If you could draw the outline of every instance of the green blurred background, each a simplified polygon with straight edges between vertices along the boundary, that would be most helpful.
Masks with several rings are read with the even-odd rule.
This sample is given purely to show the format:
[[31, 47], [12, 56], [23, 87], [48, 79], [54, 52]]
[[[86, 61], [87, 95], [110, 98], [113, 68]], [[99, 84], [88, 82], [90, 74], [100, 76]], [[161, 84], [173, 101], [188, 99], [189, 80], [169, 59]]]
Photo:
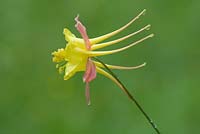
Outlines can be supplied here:
[[89, 36], [93, 37], [101, 35], [116, 29], [125, 24], [146, 7], [147, 13], [125, 31], [114, 37], [110, 40], [120, 37], [137, 30], [145, 25], [150, 23], [152, 26], [151, 30], [143, 33], [106, 50], [122, 47], [142, 37], [151, 33], [155, 33], [155, 37], [144, 42], [126, 51], [116, 54], [100, 58], [107, 63], [130, 66], [147, 62], [147, 66], [139, 70], [119, 71], [114, 71], [129, 89], [133, 93], [149, 115], [151, 116], [159, 127], [163, 134], [181, 134], [200, 133], [200, 96], [199, 85], [200, 51], [199, 40], [200, 31], [199, 27], [200, 21], [199, 11], [200, 7], [200, 1], [196, 0], [187, 1], [185, 0], [142, 0], [73, 0], [1, 0], [0, 3], [0, 134], [151, 134], [155, 133], [144, 117], [127, 97], [115, 84], [105, 77], [98, 75], [97, 79], [91, 83], [91, 91], [92, 105], [88, 107], [85, 101], [84, 90], [85, 86], [82, 80], [83, 73], [78, 73], [71, 79], [67, 81], [63, 81], [63, 75], [59, 75], [52, 60], [51, 52], [65, 46], [65, 42], [63, 34], [63, 28], [67, 27], [78, 36], [80, 35], [74, 27], [74, 18], [78, 13], [82, 22], [87, 26]]

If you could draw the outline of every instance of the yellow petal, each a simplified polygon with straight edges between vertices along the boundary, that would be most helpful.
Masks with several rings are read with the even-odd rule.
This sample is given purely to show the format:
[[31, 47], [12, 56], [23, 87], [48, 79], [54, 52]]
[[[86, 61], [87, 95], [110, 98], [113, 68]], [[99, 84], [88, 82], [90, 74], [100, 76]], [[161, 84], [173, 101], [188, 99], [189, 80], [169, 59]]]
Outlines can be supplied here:
[[68, 41], [68, 42], [72, 40], [74, 37], [75, 39], [75, 35], [70, 32], [72, 31], [68, 30], [70, 29], [64, 28], [63, 33], [65, 36], [66, 41]]
[[129, 45], [122, 48], [117, 49], [108, 51], [87, 51], [79, 48], [75, 48], [77, 52], [78, 51], [82, 53], [85, 54], [86, 54], [91, 57], [100, 56], [107, 55], [119, 52], [127, 49], [135, 45], [136, 45], [141, 42], [145, 40], [154, 36], [155, 35], [151, 34], [147, 36]]
[[100, 49], [101, 48], [112, 45], [113, 44], [120, 42], [126, 39], [139, 33], [145, 30], [148, 30], [150, 27], [150, 25], [148, 25], [135, 32], [121, 38], [117, 39], [116, 40], [103, 43], [93, 45], [92, 48], [92, 50]]
[[85, 43], [83, 39], [82, 38], [78, 38], [72, 33], [71, 32], [71, 31], [66, 28], [65, 28], [63, 32], [64, 36], [65, 34], [65, 40], [69, 43], [66, 45], [71, 45], [76, 46], [81, 48], [85, 48]]
[[[143, 64], [136, 66], [128, 67], [122, 66], [118, 66], [105, 64], [108, 68], [113, 69], [127, 70], [133, 69], [137, 69], [142, 67], [146, 65], [146, 63], [143, 63]], [[100, 62], [92, 61], [94, 62], [96, 66], [105, 68]]]
[[73, 64], [69, 62], [66, 64], [65, 72], [64, 79], [65, 80], [67, 80], [75, 74], [78, 70], [78, 65], [80, 64]]
[[111, 37], [117, 34], [125, 29], [129, 26], [135, 21], [142, 15], [145, 13], [146, 9], [145, 9], [140, 13], [128, 23], [122, 27], [117, 30], [114, 31], [110, 33], [104, 35], [96, 38], [90, 39], [90, 41], [92, 45], [102, 41], [109, 38], [110, 37]]

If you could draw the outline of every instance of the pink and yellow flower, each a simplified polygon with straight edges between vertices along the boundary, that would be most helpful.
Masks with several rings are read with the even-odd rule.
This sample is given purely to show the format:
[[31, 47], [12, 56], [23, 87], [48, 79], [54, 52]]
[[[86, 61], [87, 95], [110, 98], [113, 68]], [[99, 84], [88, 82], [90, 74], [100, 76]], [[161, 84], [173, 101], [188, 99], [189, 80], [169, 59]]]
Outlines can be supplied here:
[[[98, 51], [98, 49], [113, 45], [133, 36], [141, 32], [150, 28], [150, 25], [147, 25], [139, 30], [128, 35], [115, 40], [101, 43], [103, 41], [119, 33], [128, 27], [142, 15], [144, 14], [146, 10], [144, 10], [134, 18], [128, 23], [120, 28], [119, 29], [107, 34], [103, 35], [102, 36], [90, 39], [87, 34], [87, 32], [85, 27], [80, 21], [78, 15], [75, 19], [76, 23], [75, 27], [79, 32], [82, 37], [83, 38], [79, 38], [72, 34], [66, 27], [64, 30], [65, 40], [66, 38], [67, 43], [65, 48], [57, 49], [59, 50], [52, 53], [53, 57], [53, 62], [61, 63], [65, 63], [63, 64], [57, 64], [57, 68], [58, 68], [60, 73], [64, 71], [64, 80], [67, 80], [75, 74], [75, 73], [83, 71], [85, 72], [83, 78], [83, 80], [86, 84], [85, 92], [86, 98], [88, 105], [90, 104], [89, 85], [90, 82], [96, 78], [96, 74], [99, 73], [107, 77], [113, 81], [119, 86], [121, 86], [112, 75], [107, 72], [103, 69], [104, 67], [101, 63], [92, 59], [92, 57], [96, 57], [101, 56], [112, 54], [125, 50], [149, 38], [153, 37], [153, 33], [143, 38], [124, 47], [118, 49], [106, 51]], [[145, 63], [142, 64], [137, 66], [130, 67], [118, 66], [113, 65], [105, 64], [108, 68], [113, 69], [136, 69], [145, 66]]]

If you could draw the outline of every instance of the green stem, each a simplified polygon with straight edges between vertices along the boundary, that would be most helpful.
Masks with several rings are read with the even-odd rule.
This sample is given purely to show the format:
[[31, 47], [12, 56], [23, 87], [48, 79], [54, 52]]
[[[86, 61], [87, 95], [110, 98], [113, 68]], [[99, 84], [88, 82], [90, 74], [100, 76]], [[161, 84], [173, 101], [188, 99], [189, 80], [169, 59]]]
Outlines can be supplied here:
[[160, 132], [156, 125], [153, 121], [144, 110], [138, 102], [132, 94], [131, 96], [131, 94], [125, 86], [117, 77], [107, 66], [108, 65], [105, 65], [102, 61], [95, 57], [94, 58], [94, 59], [101, 63], [109, 72], [120, 84], [130, 99], [135, 103], [138, 108], [142, 113], [153, 128], [157, 133], [158, 134], [160, 134]]

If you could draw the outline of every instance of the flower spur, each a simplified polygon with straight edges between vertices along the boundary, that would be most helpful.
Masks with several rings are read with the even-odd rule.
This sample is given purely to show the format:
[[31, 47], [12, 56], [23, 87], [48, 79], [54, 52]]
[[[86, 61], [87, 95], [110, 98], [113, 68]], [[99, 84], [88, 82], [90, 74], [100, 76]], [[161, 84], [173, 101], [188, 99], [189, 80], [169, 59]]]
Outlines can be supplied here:
[[[99, 73], [107, 77], [117, 84], [127, 95], [136, 105], [157, 133], [160, 134], [160, 132], [157, 127], [151, 119], [145, 112], [136, 100], [130, 93], [120, 80], [116, 76], [110, 69], [136, 69], [145, 66], [146, 63], [137, 66], [129, 67], [120, 66], [105, 64], [100, 60], [95, 57], [112, 54], [125, 50], [145, 40], [154, 36], [155, 35], [151, 34], [143, 38], [124, 47], [118, 49], [106, 51], [94, 51], [120, 42], [150, 28], [150, 24], [145, 26], [139, 30], [128, 35], [112, 41], [101, 43], [99, 43], [119, 33], [128, 27], [142, 15], [147, 11], [145, 9], [140, 13], [128, 23], [117, 30], [107, 34], [95, 38], [89, 39], [85, 26], [79, 21], [79, 16], [75, 17], [76, 24], [75, 26], [83, 38], [78, 38], [67, 29], [65, 28], [63, 33], [64, 33], [66, 41], [68, 42], [65, 48], [57, 49], [59, 50], [52, 53], [53, 57], [53, 62], [59, 63], [56, 66], [59, 70], [60, 73], [64, 72], [64, 80], [67, 80], [75, 74], [76, 72], [85, 71], [83, 78], [83, 80], [86, 84], [85, 93], [87, 104], [90, 105], [89, 83], [96, 78], [96, 73]], [[107, 71], [103, 70], [106, 69]]]

